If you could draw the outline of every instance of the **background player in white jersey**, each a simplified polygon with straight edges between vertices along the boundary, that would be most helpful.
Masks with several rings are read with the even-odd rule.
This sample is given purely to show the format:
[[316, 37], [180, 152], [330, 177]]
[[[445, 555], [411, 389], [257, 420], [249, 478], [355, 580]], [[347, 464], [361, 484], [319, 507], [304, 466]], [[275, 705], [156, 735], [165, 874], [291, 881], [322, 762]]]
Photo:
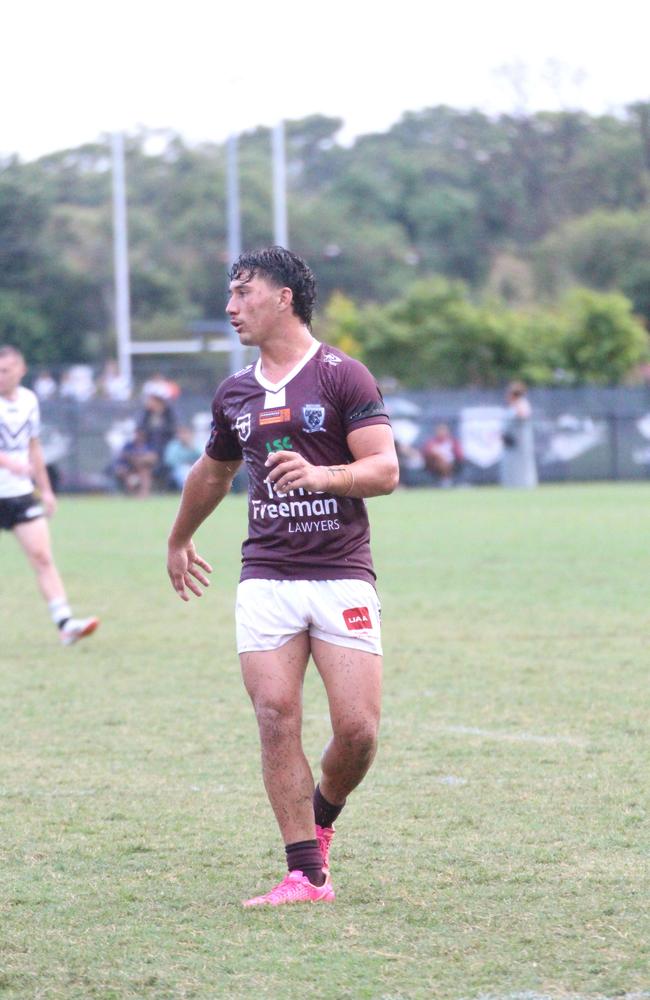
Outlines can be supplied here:
[[[93, 632], [100, 622], [97, 618], [73, 618], [59, 572], [53, 560], [47, 519], [55, 512], [56, 501], [47, 472], [39, 439], [40, 429], [40, 413], [38, 399], [33, 392], [20, 384], [26, 372], [25, 362], [21, 353], [12, 345], [0, 346], [0, 529], [11, 530], [17, 539], [36, 575], [40, 592], [48, 605], [52, 619], [58, 629], [61, 642], [66, 646]], [[34, 492], [34, 485], [38, 491], [38, 497]]]
[[[363, 498], [390, 493], [398, 482], [398, 464], [390, 425], [376, 381], [361, 363], [315, 340], [310, 331], [316, 284], [310, 269], [298, 256], [278, 246], [241, 256], [233, 266], [227, 312], [243, 344], [259, 348], [259, 361], [224, 381], [214, 398], [212, 432], [205, 453], [191, 469], [169, 541], [168, 570], [172, 584], [182, 600], [201, 595], [210, 567], [195, 551], [191, 536], [225, 496], [243, 459], [249, 480], [249, 533], [244, 545], [236, 612], [237, 642], [244, 682], [256, 712], [260, 735], [264, 784], [284, 841], [289, 874], [272, 891], [245, 901], [247, 906], [333, 900], [328, 854], [336, 820], [350, 792], [360, 783], [375, 757], [380, 710], [382, 664], [378, 601], [370, 549], [368, 518]], [[333, 735], [323, 754], [320, 780], [316, 786], [301, 743], [303, 678], [311, 654], [327, 691]]]

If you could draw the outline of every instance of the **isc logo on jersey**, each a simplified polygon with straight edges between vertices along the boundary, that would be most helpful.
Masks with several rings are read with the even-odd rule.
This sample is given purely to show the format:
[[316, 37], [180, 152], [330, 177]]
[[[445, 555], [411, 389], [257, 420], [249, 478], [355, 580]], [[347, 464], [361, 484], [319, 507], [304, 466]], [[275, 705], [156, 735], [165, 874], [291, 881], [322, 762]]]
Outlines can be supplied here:
[[266, 451], [269, 453], [282, 450], [294, 450], [290, 436], [284, 436], [284, 437], [265, 442]]

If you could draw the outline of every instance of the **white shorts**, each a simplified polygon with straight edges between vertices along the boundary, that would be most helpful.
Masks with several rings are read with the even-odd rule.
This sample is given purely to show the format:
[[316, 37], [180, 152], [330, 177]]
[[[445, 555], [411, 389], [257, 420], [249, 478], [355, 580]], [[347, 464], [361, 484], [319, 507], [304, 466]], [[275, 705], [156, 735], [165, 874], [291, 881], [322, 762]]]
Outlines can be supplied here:
[[311, 636], [333, 644], [348, 647], [381, 655], [380, 618], [380, 606], [377, 593], [370, 583], [358, 579], [316, 580], [282, 580], [250, 579], [240, 583], [237, 590], [236, 609], [237, 653], [270, 650], [280, 647], [296, 634], [307, 631]]

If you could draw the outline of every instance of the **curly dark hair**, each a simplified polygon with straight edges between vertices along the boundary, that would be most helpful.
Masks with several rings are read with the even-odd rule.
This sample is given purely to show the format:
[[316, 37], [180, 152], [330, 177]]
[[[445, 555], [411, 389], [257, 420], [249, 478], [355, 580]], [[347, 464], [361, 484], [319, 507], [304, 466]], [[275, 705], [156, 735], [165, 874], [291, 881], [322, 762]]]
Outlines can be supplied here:
[[279, 287], [289, 287], [293, 293], [293, 311], [307, 326], [311, 328], [312, 313], [316, 298], [316, 282], [312, 271], [305, 261], [294, 253], [280, 246], [272, 246], [267, 248], [242, 253], [233, 264], [229, 273], [230, 280], [249, 281], [256, 275], [260, 275]]

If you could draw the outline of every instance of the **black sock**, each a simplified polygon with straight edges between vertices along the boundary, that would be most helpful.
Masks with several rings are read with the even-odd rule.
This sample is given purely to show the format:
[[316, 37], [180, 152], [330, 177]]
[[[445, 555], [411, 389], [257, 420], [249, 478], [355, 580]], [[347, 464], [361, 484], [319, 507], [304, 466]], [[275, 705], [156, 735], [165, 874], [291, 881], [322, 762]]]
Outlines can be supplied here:
[[285, 846], [288, 868], [290, 872], [300, 869], [313, 885], [320, 886], [325, 882], [325, 875], [323, 869], [323, 858], [317, 839], [291, 843]]
[[318, 826], [325, 827], [331, 827], [345, 805], [345, 801], [339, 805], [332, 804], [325, 799], [320, 791], [319, 785], [316, 785], [313, 798], [315, 821]]

